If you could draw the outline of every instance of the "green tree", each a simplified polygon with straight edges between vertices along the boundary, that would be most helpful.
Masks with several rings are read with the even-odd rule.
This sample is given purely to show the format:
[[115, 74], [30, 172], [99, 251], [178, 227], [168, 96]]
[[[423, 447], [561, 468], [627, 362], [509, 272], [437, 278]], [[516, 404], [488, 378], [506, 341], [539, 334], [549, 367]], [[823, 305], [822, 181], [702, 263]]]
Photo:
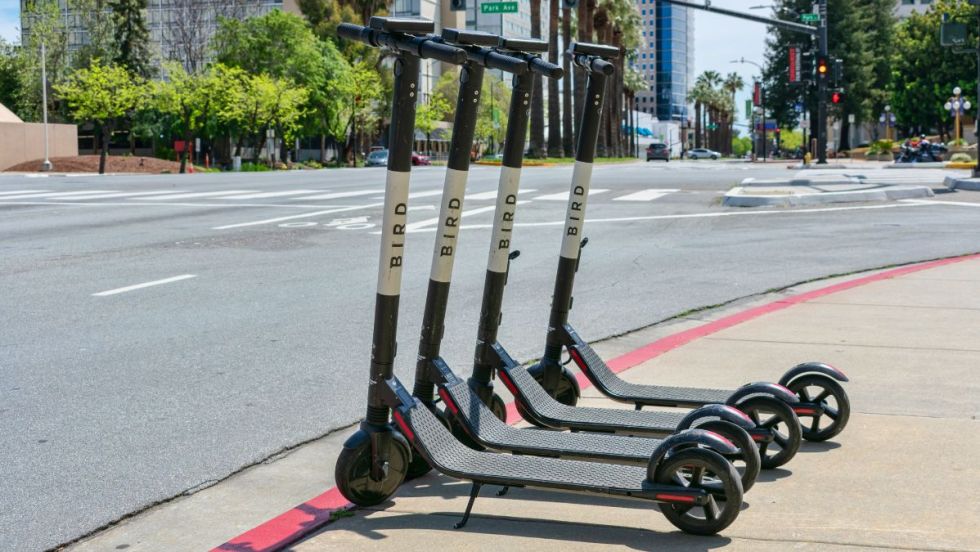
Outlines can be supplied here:
[[424, 103], [420, 103], [417, 107], [415, 123], [416, 128], [426, 136], [426, 143], [427, 153], [431, 153], [431, 134], [437, 127], [439, 122], [443, 120], [446, 115], [451, 109], [450, 103], [443, 97], [439, 95], [431, 95], [429, 101]]
[[[945, 134], [951, 118], [942, 106], [952, 94], [952, 89], [959, 85], [968, 95], [976, 89], [976, 60], [974, 56], [955, 54], [951, 48], [940, 47], [939, 37], [942, 14], [949, 14], [950, 21], [966, 23], [972, 28], [975, 21], [975, 8], [961, 1], [939, 0], [925, 14], [914, 14], [899, 25], [895, 34], [895, 43], [901, 47], [895, 50], [892, 62], [892, 83], [891, 104], [899, 125], [909, 133], [925, 133], [931, 129], [936, 129]], [[970, 37], [968, 43], [975, 43], [976, 35]]]
[[[725, 142], [730, 145], [734, 137], [734, 126], [736, 118], [735, 107], [735, 100], [737, 92], [745, 88], [745, 81], [738, 73], [732, 72], [726, 76], [722, 85], [724, 90], [730, 94], [730, 99], [732, 110], [728, 119], [728, 138]], [[730, 154], [734, 152], [729, 148], [726, 152]]]
[[277, 78], [264, 74], [250, 75], [237, 68], [231, 68], [230, 73], [225, 75], [225, 79], [236, 84], [226, 88], [227, 93], [223, 101], [217, 104], [219, 119], [230, 128], [236, 129], [238, 136], [234, 154], [241, 155], [245, 144], [252, 146], [253, 161], [258, 161], [265, 135], [268, 130], [275, 130], [277, 138], [287, 140], [295, 137], [304, 113], [304, 106], [308, 100], [308, 91], [289, 80]]
[[147, 0], [110, 0], [109, 4], [113, 13], [115, 26], [115, 39], [117, 50], [115, 62], [125, 67], [132, 73], [147, 78], [152, 77], [153, 69], [149, 43], [149, 34], [144, 14], [147, 7]]
[[104, 175], [108, 151], [109, 143], [115, 121], [127, 115], [139, 106], [143, 98], [145, 85], [140, 78], [130, 74], [122, 67], [115, 65], [104, 65], [100, 60], [94, 59], [88, 68], [78, 70], [69, 77], [64, 84], [55, 86], [55, 90], [67, 104], [70, 111], [76, 120], [82, 122], [91, 122], [101, 129], [102, 140], [99, 173]]
[[153, 82], [153, 105], [158, 112], [172, 116], [175, 122], [175, 130], [184, 142], [184, 148], [180, 157], [180, 174], [186, 173], [190, 148], [195, 136], [205, 125], [211, 110], [215, 84], [208, 74], [195, 75], [187, 73], [183, 66], [176, 62], [168, 62], [164, 64], [167, 79]]
[[[42, 109], [41, 67], [40, 58], [42, 42], [45, 48], [45, 59], [48, 86], [62, 82], [71, 70], [68, 53], [68, 36], [63, 16], [57, 0], [36, 0], [24, 5], [22, 20], [29, 31], [25, 35], [24, 40], [17, 53], [18, 81], [18, 89], [14, 105], [7, 105], [26, 121], [37, 121], [41, 119]], [[53, 119], [58, 120], [54, 94], [48, 94], [48, 107]]]
[[[530, 130], [528, 144], [528, 157], [535, 158], [543, 158], [546, 153], [544, 129], [544, 92], [542, 80], [544, 77], [537, 76], [534, 80], [532, 88], [529, 121]], [[540, 39], [542, 35], [541, 16], [541, 0], [530, 0], [530, 14], [531, 38]]]
[[105, 0], [68, 0], [68, 5], [75, 14], [85, 34], [85, 41], [71, 56], [71, 62], [74, 67], [88, 67], [94, 59], [115, 61], [118, 56], [118, 45], [115, 39], [115, 19], [113, 13]]
[[20, 70], [18, 57], [14, 48], [2, 38], [0, 38], [0, 103], [13, 110], [16, 106], [19, 88], [18, 74]]

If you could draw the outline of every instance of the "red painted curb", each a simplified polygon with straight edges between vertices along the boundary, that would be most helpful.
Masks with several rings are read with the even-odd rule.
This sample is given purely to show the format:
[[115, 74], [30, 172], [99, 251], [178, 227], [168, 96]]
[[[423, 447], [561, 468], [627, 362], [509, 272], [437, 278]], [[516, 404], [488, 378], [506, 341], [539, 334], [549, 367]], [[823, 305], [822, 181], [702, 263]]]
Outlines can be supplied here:
[[[716, 321], [671, 335], [608, 361], [609, 367], [616, 373], [622, 372], [697, 339], [774, 312], [811, 300], [876, 282], [980, 257], [980, 253], [905, 266], [788, 297], [724, 317]], [[291, 544], [330, 522], [334, 513], [354, 508], [334, 487], [324, 493], [256, 527], [213, 549], [212, 552], [273, 552]], [[507, 406], [507, 422], [513, 424], [521, 419], [512, 401]], [[578, 381], [582, 389], [590, 387], [591, 383], [582, 373], [576, 373]]]

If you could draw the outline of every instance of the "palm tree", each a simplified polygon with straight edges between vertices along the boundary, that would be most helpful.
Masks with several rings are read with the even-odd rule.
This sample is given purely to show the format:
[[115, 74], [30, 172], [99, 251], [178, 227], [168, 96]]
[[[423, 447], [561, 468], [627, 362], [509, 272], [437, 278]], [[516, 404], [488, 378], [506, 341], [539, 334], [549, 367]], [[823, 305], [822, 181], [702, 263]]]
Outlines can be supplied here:
[[[635, 107], [635, 94], [648, 88], [644, 75], [630, 66], [625, 72], [624, 79], [624, 86], [626, 97], [626, 105], [628, 116], [628, 120], [627, 125], [630, 130], [630, 136], [628, 141], [629, 151], [627, 155], [631, 156], [635, 155], [636, 145], [636, 122], [634, 117]], [[630, 58], [635, 60], [636, 54], [634, 50]]]
[[731, 154], [731, 140], [734, 136], [734, 128], [736, 104], [735, 100], [737, 92], [743, 89], [746, 84], [742, 76], [735, 72], [731, 72], [726, 77], [723, 83], [722, 87], [730, 93], [732, 112], [729, 124], [729, 138], [726, 142], [726, 152]]
[[[543, 84], [540, 77], [536, 77], [532, 91], [530, 118], [529, 157], [534, 158], [544, 157], [544, 111]], [[541, 39], [541, 0], [530, 0], [531, 38]]]
[[[562, 149], [565, 157], [574, 157], [574, 114], [572, 106], [573, 90], [573, 78], [570, 61], [566, 56], [562, 56], [564, 73], [562, 96]], [[563, 44], [566, 49], [571, 42], [571, 8], [562, 8], [562, 30]]]
[[699, 148], [703, 147], [703, 117], [704, 109], [710, 99], [711, 89], [705, 80], [700, 77], [696, 81], [694, 87], [688, 92], [688, 98], [695, 103], [695, 148]]
[[[548, 79], [548, 136], [547, 140], [548, 150], [548, 155], [552, 157], [560, 157], [562, 153], [561, 118], [559, 95], [559, 84], [557, 79]], [[549, 0], [549, 38], [548, 61], [553, 64], [558, 64], [558, 33], [559, 21], [558, 17], [560, 0]]]

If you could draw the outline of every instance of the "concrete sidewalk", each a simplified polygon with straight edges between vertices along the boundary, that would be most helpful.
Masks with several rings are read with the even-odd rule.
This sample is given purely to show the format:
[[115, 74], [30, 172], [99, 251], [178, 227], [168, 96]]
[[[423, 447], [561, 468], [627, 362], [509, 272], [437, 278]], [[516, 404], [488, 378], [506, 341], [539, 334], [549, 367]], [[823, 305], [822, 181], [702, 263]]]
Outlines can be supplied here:
[[[975, 371], [980, 362], [980, 257], [972, 257], [826, 294], [798, 304], [789, 298], [868, 274], [810, 284], [673, 321], [596, 344], [597, 351], [608, 360], [671, 335], [762, 305], [785, 300], [793, 305], [729, 327], [659, 355], [623, 373], [624, 379], [648, 383], [734, 387], [749, 381], [774, 380], [796, 362], [819, 359], [843, 369], [852, 380], [846, 386], [853, 405], [849, 427], [830, 443], [802, 445], [801, 452], [783, 469], [763, 473], [758, 484], [746, 495], [746, 507], [734, 524], [718, 537], [702, 538], [679, 533], [650, 504], [577, 495], [515, 489], [499, 499], [490, 488], [485, 489], [465, 530], [451, 529], [465, 507], [470, 485], [434, 473], [405, 485], [390, 502], [379, 507], [330, 514], [310, 503], [292, 508], [331, 487], [334, 462], [346, 433], [325, 438], [186, 498], [156, 508], [74, 546], [74, 550], [200, 550], [216, 547], [287, 510], [302, 528], [322, 527], [288, 549], [309, 552], [332, 550], [533, 550], [652, 549], [821, 550], [980, 550], [980, 465], [980, 380]], [[220, 550], [272, 550], [274, 528], [267, 527], [264, 541], [262, 531], [254, 531]], [[583, 392], [583, 405], [616, 406], [590, 388]]]

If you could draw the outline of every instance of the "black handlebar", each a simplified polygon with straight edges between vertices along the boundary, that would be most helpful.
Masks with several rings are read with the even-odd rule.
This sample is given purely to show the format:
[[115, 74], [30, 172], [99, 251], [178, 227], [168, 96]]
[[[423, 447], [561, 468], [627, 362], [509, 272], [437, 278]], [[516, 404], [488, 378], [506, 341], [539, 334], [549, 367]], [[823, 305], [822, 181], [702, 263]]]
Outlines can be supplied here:
[[501, 70], [510, 73], [519, 75], [526, 73], [528, 69], [528, 65], [524, 60], [499, 53], [492, 51], [487, 51], [484, 59], [484, 63], [488, 68]]
[[552, 79], [559, 79], [563, 77], [564, 71], [562, 67], [548, 62], [538, 57], [534, 57], [530, 59], [530, 67], [531, 71]]
[[340, 23], [337, 28], [338, 36], [350, 40], [355, 40], [376, 47], [385, 46], [423, 58], [428, 58], [453, 64], [461, 64], [466, 61], [467, 55], [465, 51], [457, 47], [434, 41], [436, 37], [430, 36], [415, 36], [372, 29], [363, 26], [347, 23]]

